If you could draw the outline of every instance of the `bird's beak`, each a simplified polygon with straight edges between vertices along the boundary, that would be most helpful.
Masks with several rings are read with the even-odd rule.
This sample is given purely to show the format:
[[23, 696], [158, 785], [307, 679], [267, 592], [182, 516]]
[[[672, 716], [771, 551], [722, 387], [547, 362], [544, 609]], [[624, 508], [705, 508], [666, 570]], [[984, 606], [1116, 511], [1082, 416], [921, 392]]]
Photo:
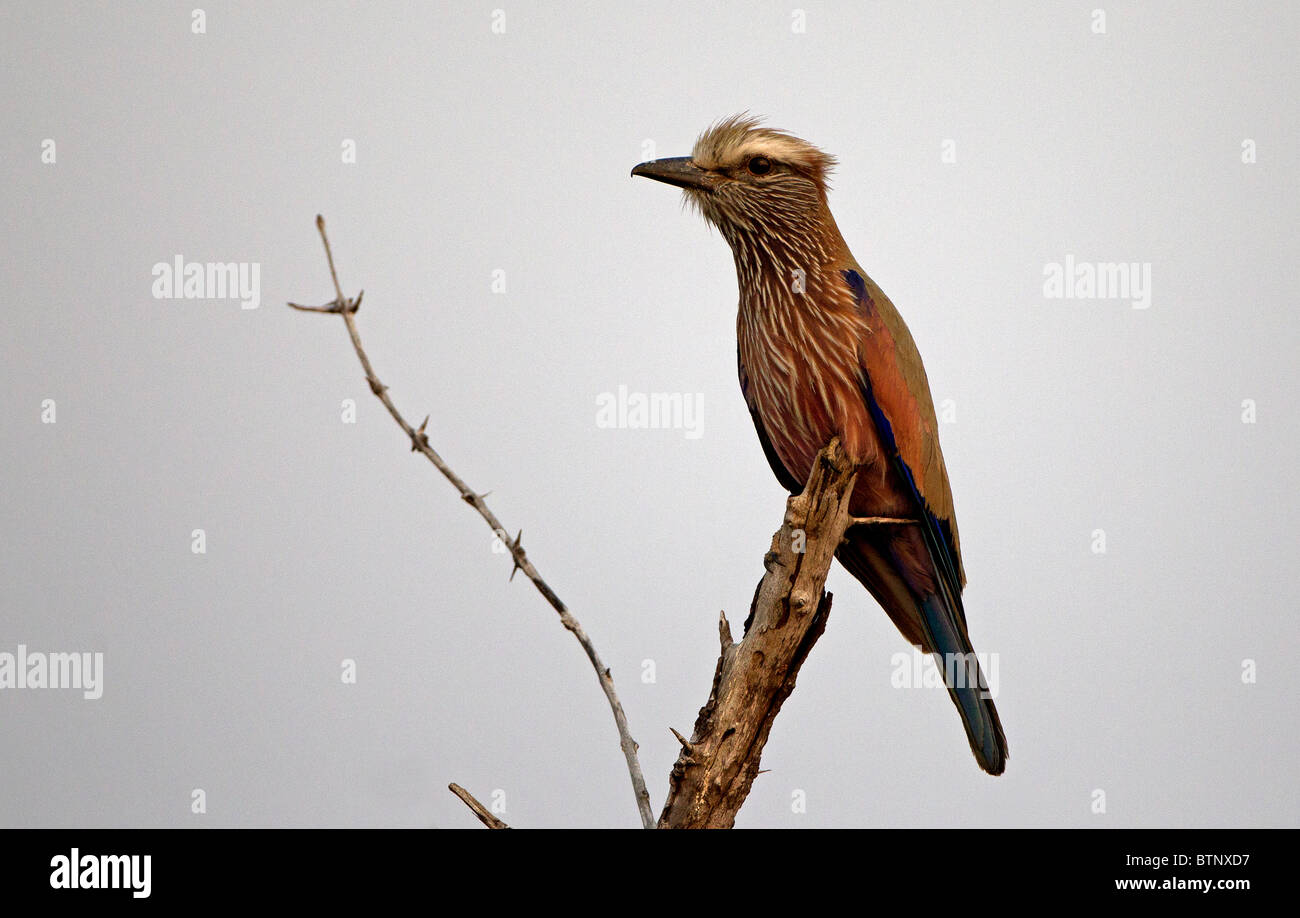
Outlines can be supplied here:
[[675, 157], [644, 162], [631, 169], [631, 176], [643, 176], [672, 185], [689, 189], [709, 190], [708, 173], [694, 164], [690, 157]]

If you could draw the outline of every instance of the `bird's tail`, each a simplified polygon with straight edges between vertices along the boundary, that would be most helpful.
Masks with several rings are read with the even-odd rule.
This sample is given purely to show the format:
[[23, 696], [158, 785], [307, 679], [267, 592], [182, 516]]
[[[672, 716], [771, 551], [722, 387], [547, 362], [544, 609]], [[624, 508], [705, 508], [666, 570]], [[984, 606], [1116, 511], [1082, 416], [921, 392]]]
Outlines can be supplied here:
[[[937, 552], [920, 542], [920, 534], [891, 532], [863, 527], [851, 529], [836, 555], [842, 565], [872, 593], [910, 644], [919, 645], [924, 652], [938, 654], [941, 672], [963, 722], [973, 754], [984, 771], [996, 775], [1004, 773], [1007, 756], [1007, 740], [969, 637], [960, 598], [947, 583], [960, 581], [958, 575], [931, 577], [926, 591], [909, 587], [899, 562], [901, 556], [926, 552], [932, 559]], [[916, 539], [918, 544], [897, 543], [899, 539]]]
[[1006, 739], [999, 717], [977, 658], [965, 629], [953, 613], [953, 609], [940, 594], [932, 594], [918, 603], [929, 650], [939, 655], [938, 661], [950, 694], [960, 714], [972, 750], [981, 768], [992, 775], [1003, 774], [1008, 753]]

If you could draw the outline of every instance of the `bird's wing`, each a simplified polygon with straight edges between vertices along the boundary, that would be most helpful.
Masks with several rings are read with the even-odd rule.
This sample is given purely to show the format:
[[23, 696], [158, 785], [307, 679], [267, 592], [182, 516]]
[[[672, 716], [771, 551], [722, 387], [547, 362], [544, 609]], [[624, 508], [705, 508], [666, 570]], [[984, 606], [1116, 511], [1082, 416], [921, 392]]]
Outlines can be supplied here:
[[862, 271], [849, 268], [842, 273], [872, 331], [860, 342], [860, 386], [875, 427], [890, 460], [921, 508], [927, 544], [939, 573], [960, 610], [960, 595], [965, 582], [951, 489], [939, 444], [937, 421], [923, 364], [914, 342], [900, 315], [882, 291]]
[[780, 484], [793, 494], [802, 493], [805, 483], [799, 480], [787, 469], [775, 450], [770, 438], [766, 432], [750, 389], [749, 379], [738, 349], [738, 372], [741, 389], [765, 455]]
[[908, 580], [906, 567], [913, 559], [894, 550], [917, 537], [915, 531], [893, 536], [883, 558], [877, 535], [853, 535], [837, 556], [880, 600], [905, 635], [920, 637], [923, 648], [942, 657], [948, 690], [961, 715], [971, 748], [982, 768], [991, 774], [1003, 773], [1008, 752], [1005, 734], [971, 644], [961, 596], [964, 581], [950, 487], [938, 442], [937, 423], [922, 362], [908, 329], [886, 296], [859, 269], [845, 269], [843, 277], [855, 294], [857, 307], [869, 329], [859, 343], [859, 386], [887, 460], [917, 509], [929, 574], [924, 592], [914, 591], [911, 604], [900, 580]]

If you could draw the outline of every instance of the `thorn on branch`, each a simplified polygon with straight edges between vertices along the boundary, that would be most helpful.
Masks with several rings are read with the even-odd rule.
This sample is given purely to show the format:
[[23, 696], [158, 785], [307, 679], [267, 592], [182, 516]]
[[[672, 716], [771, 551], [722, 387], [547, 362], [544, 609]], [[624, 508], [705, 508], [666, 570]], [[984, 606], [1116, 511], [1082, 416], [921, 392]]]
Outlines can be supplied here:
[[[522, 569], [522, 562], [524, 558], [524, 552], [521, 547], [522, 529], [520, 529], [514, 541], [510, 546], [513, 561], [513, 565], [509, 580], [511, 583], [516, 573]], [[608, 675], [608, 670], [605, 674]]]
[[308, 306], [292, 302], [286, 303], [289, 307], [299, 311], [329, 314], [337, 314], [343, 311], [340, 307], [337, 300], [334, 300], [321, 306]]
[[318, 306], [310, 306], [289, 302], [285, 305], [298, 311], [328, 314], [356, 313], [359, 309], [364, 292], [362, 290], [355, 299], [347, 300], [342, 300], [337, 297], [324, 305]]
[[429, 448], [430, 444], [426, 432], [426, 428], [430, 417], [427, 414], [426, 417], [419, 427], [412, 436], [412, 444], [411, 451], [415, 452], [420, 450]]

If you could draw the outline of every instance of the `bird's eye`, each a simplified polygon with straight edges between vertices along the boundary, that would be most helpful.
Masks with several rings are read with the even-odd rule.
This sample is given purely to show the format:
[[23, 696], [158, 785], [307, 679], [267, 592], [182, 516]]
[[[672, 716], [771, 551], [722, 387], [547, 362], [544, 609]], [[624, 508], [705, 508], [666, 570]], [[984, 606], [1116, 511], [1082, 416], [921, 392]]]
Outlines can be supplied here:
[[755, 156], [748, 161], [747, 168], [752, 174], [760, 176], [768, 174], [772, 171], [773, 165], [772, 161], [766, 157], [760, 156]]

